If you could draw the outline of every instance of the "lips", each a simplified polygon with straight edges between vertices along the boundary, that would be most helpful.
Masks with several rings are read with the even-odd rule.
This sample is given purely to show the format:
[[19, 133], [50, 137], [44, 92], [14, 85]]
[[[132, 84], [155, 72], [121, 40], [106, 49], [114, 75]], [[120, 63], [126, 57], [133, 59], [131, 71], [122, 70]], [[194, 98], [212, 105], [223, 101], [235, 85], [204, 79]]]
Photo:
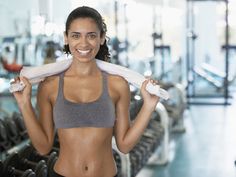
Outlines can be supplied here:
[[77, 49], [77, 51], [78, 51], [80, 55], [86, 55], [92, 50], [81, 50]]

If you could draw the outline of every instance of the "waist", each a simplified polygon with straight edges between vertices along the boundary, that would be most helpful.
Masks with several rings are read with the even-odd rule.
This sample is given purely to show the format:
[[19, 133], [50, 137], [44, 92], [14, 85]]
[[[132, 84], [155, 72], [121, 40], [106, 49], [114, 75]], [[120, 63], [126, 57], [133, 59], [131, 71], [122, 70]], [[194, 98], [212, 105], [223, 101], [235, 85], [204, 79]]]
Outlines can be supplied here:
[[79, 177], [77, 176], [86, 177], [114, 177], [117, 172], [115, 161], [113, 157], [112, 150], [110, 147], [111, 150], [97, 151], [90, 152], [86, 151], [83, 152], [82, 153], [80, 149], [76, 154], [72, 153], [65, 152], [61, 149], [60, 152], [59, 157], [55, 164], [54, 169], [55, 172], [63, 176], [70, 177]]

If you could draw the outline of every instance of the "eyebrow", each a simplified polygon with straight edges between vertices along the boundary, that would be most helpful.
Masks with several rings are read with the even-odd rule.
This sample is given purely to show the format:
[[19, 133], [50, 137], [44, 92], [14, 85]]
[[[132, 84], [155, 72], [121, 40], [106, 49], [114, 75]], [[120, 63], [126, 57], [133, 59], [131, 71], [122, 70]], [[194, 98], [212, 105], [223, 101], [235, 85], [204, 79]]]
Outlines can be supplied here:
[[[70, 32], [73, 34], [81, 34], [81, 32]], [[85, 33], [88, 34], [98, 34], [95, 32], [87, 32], [89, 33]]]

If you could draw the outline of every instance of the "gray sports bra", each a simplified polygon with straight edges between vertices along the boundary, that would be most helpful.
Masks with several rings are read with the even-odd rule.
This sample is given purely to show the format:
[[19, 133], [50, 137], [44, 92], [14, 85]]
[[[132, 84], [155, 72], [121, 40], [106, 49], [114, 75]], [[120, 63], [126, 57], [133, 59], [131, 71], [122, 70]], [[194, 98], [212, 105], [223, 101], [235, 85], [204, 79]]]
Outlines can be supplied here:
[[64, 78], [64, 72], [59, 75], [59, 88], [57, 98], [53, 110], [53, 115], [54, 123], [56, 128], [63, 128], [86, 127], [113, 127], [115, 120], [115, 110], [114, 105], [110, 97], [108, 92], [107, 81], [107, 73], [102, 72], [103, 82], [103, 88], [102, 93], [99, 98], [95, 101], [86, 103], [75, 103], [65, 99], [63, 92]]

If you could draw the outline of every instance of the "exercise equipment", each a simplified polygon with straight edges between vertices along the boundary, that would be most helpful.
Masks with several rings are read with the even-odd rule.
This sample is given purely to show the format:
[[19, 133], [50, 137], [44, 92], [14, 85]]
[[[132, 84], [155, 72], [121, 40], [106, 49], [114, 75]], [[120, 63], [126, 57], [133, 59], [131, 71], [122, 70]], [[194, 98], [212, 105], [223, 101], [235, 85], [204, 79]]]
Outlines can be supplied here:
[[4, 167], [2, 161], [0, 161], [0, 176], [3, 176], [3, 169]]
[[168, 92], [170, 95], [171, 99], [167, 100], [163, 100], [162, 103], [164, 106], [167, 112], [168, 112], [170, 129], [173, 132], [179, 132], [177, 133], [185, 132], [185, 128], [184, 121], [185, 111], [187, 107], [186, 93], [185, 88], [182, 84], [176, 83], [178, 84], [166, 83], [160, 83], [161, 86], [166, 90], [168, 90]]
[[10, 149], [11, 145], [11, 144], [8, 138], [7, 131], [6, 127], [3, 120], [1, 118], [0, 120], [0, 152], [3, 153], [1, 152], [8, 150], [6, 149]]
[[28, 137], [27, 131], [23, 121], [23, 118], [21, 114], [16, 112], [14, 112], [12, 116], [12, 120], [13, 120], [18, 130], [19, 134], [22, 140], [23, 139], [27, 139]]
[[19, 144], [22, 140], [19, 132], [14, 121], [12, 120], [14, 119], [9, 118], [5, 118], [4, 123], [6, 127], [7, 132], [9, 139], [10, 140], [12, 145], [15, 145]]
[[[229, 48], [227, 47], [225, 49], [225, 56], [224, 63], [225, 65], [223, 81], [221, 82], [218, 81], [213, 77], [209, 75], [209, 72], [205, 72], [204, 68], [195, 67], [195, 42], [198, 37], [194, 30], [195, 21], [194, 14], [194, 4], [197, 2], [210, 2], [208, 1], [217, 2], [223, 2], [225, 6], [225, 32], [224, 36], [225, 40], [224, 46], [229, 46], [229, 24], [228, 19], [229, 13], [228, 0], [210, 0], [206, 1], [198, 0], [187, 0], [186, 15], [186, 27], [187, 31], [186, 36], [186, 64], [187, 70], [186, 74], [187, 82], [186, 94], [187, 94], [187, 104], [191, 104], [222, 105], [229, 105], [230, 103], [229, 98], [231, 98], [229, 91], [229, 54]], [[199, 76], [218, 89], [222, 89], [223, 94], [218, 93], [214, 94], [196, 94], [196, 75]], [[202, 101], [195, 100], [195, 98], [201, 98]], [[209, 99], [218, 98], [218, 100], [213, 101]], [[222, 101], [218, 101], [220, 97], [224, 99]], [[203, 100], [203, 98], [207, 98], [207, 100]]]
[[15, 59], [14, 62], [10, 64], [7, 62], [7, 59], [5, 59], [2, 57], [0, 57], [0, 60], [4, 69], [8, 71], [10, 73], [19, 73], [20, 71], [23, 67], [23, 65], [17, 64]]
[[23, 119], [19, 117], [20, 115], [21, 114], [14, 113], [12, 117], [6, 117], [2, 119], [0, 119], [0, 129], [1, 133], [0, 138], [0, 148], [1, 152], [11, 149], [11, 147], [15, 146], [19, 144], [25, 140], [28, 139], [28, 135], [25, 127], [23, 121]]
[[36, 174], [32, 171], [34, 170], [30, 169], [22, 170], [20, 165], [19, 162], [19, 157], [17, 153], [12, 153], [14, 154], [9, 155], [6, 159], [3, 164], [3, 173], [2, 171], [3, 177], [36, 177]]
[[206, 80], [206, 81], [218, 89], [221, 89], [223, 85], [223, 83], [215, 78], [215, 77], [211, 75], [203, 68], [198, 67], [194, 67], [193, 71], [199, 76]]
[[113, 155], [114, 158], [116, 163], [117, 169], [117, 177], [121, 177], [122, 166], [121, 165], [121, 158], [119, 154], [116, 150], [112, 149]]
[[[168, 163], [168, 146], [169, 142], [168, 123], [168, 116], [166, 111], [164, 107], [161, 103], [158, 103], [156, 110], [152, 115], [151, 119], [148, 125], [140, 139], [138, 143], [128, 154], [124, 154], [119, 151], [116, 145], [115, 138], [112, 139], [112, 145], [113, 149], [116, 153], [115, 159], [119, 159], [116, 162], [119, 171], [118, 172], [118, 177], [135, 177], [144, 165], [148, 163], [155, 164], [163, 165]], [[139, 109], [142, 104], [142, 100], [138, 97], [134, 97], [132, 100], [132, 105], [130, 108], [130, 114], [134, 111], [137, 113], [135, 109]], [[132, 114], [134, 117], [131, 117], [131, 120], [133, 120], [136, 115]], [[158, 149], [158, 152], [155, 151]]]
[[57, 159], [57, 152], [53, 151], [48, 155], [43, 155], [43, 156], [38, 153], [31, 145], [26, 145], [19, 153], [21, 158], [22, 157], [23, 157], [29, 160], [34, 162], [38, 162], [42, 160], [46, 161], [47, 168], [48, 172], [49, 175], [50, 173], [53, 169], [55, 163]]
[[[47, 162], [46, 164], [46, 160], [48, 161], [49, 157], [48, 159], [45, 157], [44, 159], [40, 159], [34, 160], [33, 158], [29, 158], [31, 157], [31, 153], [33, 153], [33, 147], [29, 145], [26, 145], [25, 147], [18, 152], [19, 161], [23, 163], [21, 164], [25, 164], [26, 167], [25, 168], [29, 167], [33, 169], [36, 174], [36, 177], [46, 177], [48, 173], [48, 168], [51, 167], [51, 162]], [[52, 157], [52, 156], [50, 157], [51, 159]]]

